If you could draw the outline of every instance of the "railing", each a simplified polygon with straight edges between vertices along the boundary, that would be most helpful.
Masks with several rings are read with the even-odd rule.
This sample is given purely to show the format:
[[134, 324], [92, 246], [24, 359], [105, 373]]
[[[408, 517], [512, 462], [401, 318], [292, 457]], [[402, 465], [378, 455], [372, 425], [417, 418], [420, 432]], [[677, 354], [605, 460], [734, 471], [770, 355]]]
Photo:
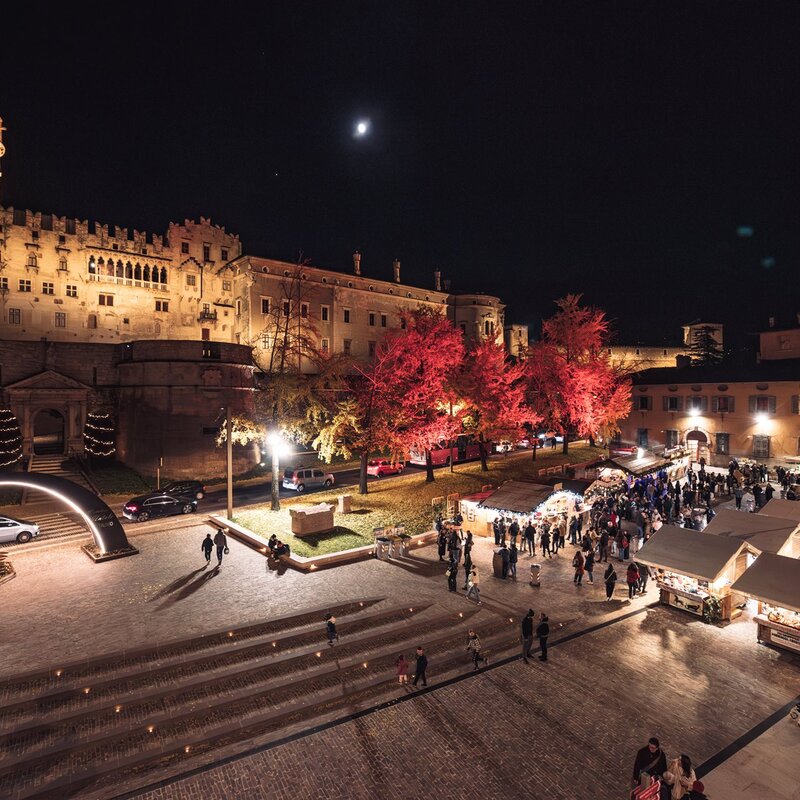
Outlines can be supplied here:
[[217, 321], [217, 311], [205, 310], [199, 311], [198, 321]]
[[140, 279], [103, 275], [99, 275], [95, 273], [89, 273], [88, 276], [89, 281], [93, 281], [102, 282], [120, 285], [124, 285], [155, 289], [163, 291], [167, 289], [167, 283], [162, 283], [158, 281], [144, 281]]

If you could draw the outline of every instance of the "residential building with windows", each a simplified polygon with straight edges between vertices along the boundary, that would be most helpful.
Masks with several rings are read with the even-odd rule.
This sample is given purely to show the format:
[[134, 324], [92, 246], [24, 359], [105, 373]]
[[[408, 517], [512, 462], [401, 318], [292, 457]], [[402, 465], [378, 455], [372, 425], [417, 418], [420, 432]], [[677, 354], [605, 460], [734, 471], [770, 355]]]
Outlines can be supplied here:
[[642, 371], [633, 375], [632, 412], [621, 424], [620, 443], [657, 450], [681, 446], [689, 448], [696, 458], [703, 456], [709, 464], [725, 466], [732, 456], [777, 462], [797, 461], [800, 454], [800, 360], [779, 359], [745, 366], [723, 364], [706, 367], [659, 368]]

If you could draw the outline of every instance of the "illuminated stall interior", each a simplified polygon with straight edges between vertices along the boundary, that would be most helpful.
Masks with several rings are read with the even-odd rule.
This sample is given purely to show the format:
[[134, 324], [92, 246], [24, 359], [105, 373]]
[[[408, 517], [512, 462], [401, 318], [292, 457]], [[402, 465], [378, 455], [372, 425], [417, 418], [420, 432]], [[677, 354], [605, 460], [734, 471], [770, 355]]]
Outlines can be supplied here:
[[729, 620], [739, 615], [746, 598], [732, 592], [731, 585], [746, 569], [746, 545], [744, 541], [669, 525], [665, 525], [645, 543], [636, 555], [636, 561], [658, 569], [658, 581], [661, 602], [704, 618], [708, 621]]
[[800, 652], [800, 560], [765, 552], [756, 561], [733, 585], [732, 589], [758, 601], [758, 613], [755, 618], [757, 625], [757, 637], [760, 641], [795, 652]]

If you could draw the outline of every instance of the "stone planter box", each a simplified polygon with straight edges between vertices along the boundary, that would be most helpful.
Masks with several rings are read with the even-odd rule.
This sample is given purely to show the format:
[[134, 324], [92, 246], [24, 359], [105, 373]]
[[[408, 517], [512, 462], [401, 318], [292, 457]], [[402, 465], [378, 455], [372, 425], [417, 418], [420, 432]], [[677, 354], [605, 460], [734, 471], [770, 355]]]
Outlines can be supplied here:
[[[331, 567], [375, 557], [375, 545], [368, 545], [361, 547], [308, 558], [292, 554], [280, 557], [281, 561], [299, 571], [310, 572], [323, 568]], [[261, 551], [264, 555], [268, 555], [268, 540], [259, 534], [229, 520], [225, 516], [210, 515], [209, 519], [218, 526], [227, 528], [230, 534]], [[407, 548], [412, 549], [426, 545], [436, 540], [436, 531], [432, 530], [410, 537], [407, 541]]]
[[134, 555], [139, 553], [138, 549], [132, 546], [124, 550], [118, 550], [105, 553], [101, 553], [96, 544], [93, 543], [82, 546], [82, 549], [93, 562], [100, 563], [125, 557]]

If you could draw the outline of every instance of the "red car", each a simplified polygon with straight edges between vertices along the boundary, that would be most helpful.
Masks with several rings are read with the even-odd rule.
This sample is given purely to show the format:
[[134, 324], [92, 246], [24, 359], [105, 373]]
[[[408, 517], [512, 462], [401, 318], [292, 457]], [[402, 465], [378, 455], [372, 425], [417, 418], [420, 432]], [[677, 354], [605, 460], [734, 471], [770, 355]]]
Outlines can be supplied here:
[[404, 465], [401, 463], [394, 463], [385, 459], [373, 459], [368, 462], [367, 469], [367, 474], [379, 477], [386, 475], [396, 474], [402, 472]]

